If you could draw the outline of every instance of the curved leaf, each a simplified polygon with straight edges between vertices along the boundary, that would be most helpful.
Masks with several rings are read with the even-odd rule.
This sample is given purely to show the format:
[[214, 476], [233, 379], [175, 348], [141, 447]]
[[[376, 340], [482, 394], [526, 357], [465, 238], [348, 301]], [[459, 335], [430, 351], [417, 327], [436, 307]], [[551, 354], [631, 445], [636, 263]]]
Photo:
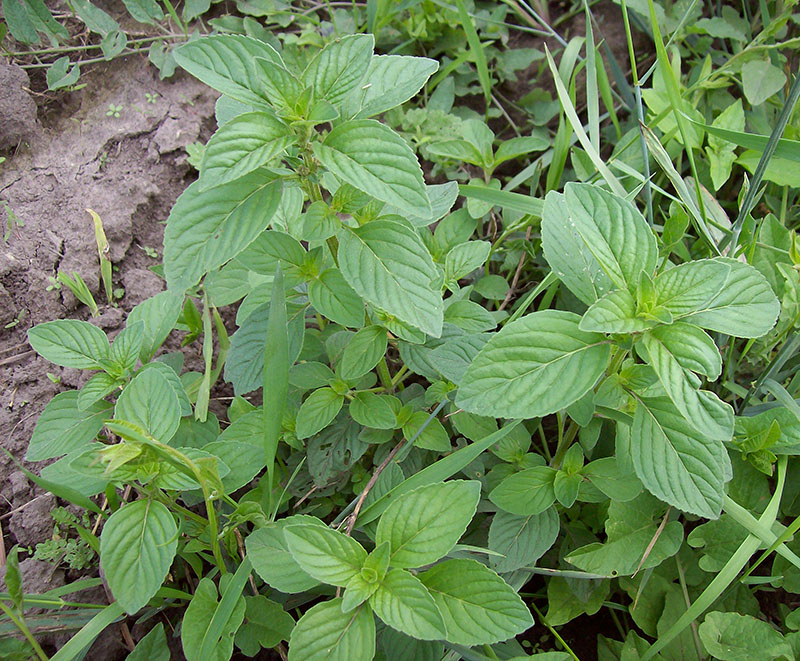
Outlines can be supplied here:
[[318, 604], [309, 609], [298, 621], [291, 634], [288, 661], [307, 661], [313, 659], [325, 659], [329, 661], [371, 661], [375, 653], [375, 621], [371, 610], [366, 604], [347, 614], [342, 611], [342, 598], [336, 598]]
[[61, 366], [82, 369], [98, 369], [109, 352], [109, 343], [105, 333], [100, 329], [88, 322], [69, 319], [61, 319], [36, 325], [28, 331], [28, 340], [33, 349], [46, 360]]
[[387, 624], [393, 628], [417, 639], [424, 640], [439, 640], [445, 637], [445, 625], [434, 599], [419, 579], [407, 571], [400, 569], [391, 569], [386, 575], [380, 585], [368, 601], [377, 615]]

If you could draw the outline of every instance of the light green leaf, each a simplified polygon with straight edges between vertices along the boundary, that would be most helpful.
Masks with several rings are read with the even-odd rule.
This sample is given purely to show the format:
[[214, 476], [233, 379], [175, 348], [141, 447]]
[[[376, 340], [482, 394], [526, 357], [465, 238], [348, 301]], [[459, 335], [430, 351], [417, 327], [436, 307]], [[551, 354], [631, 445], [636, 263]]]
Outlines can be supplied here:
[[[403, 435], [409, 441], [414, 438], [414, 445], [420, 448], [437, 452], [448, 452], [452, 450], [450, 437], [440, 421], [434, 417], [428, 423], [429, 414], [424, 411], [416, 411], [411, 416], [402, 426]], [[424, 429], [422, 427], [427, 423]]]
[[521, 516], [531, 516], [540, 514], [548, 509], [555, 502], [554, 481], [557, 471], [549, 466], [536, 466], [505, 477], [489, 494], [489, 499], [504, 511]]
[[407, 568], [419, 567], [434, 562], [448, 553], [456, 544], [465, 531], [475, 513], [480, 495], [480, 483], [476, 481], [462, 481], [458, 480], [421, 487], [406, 493], [389, 506], [380, 519], [376, 533], [376, 545], [388, 540], [392, 553], [390, 563], [392, 567]]
[[25, 5], [19, 0], [3, 0], [2, 7], [5, 21], [12, 36], [17, 40], [23, 43], [30, 44], [36, 44], [40, 43], [40, 38], [31, 20], [31, 18]]
[[104, 332], [88, 322], [69, 319], [62, 319], [39, 324], [28, 330], [28, 340], [32, 348], [46, 360], [61, 366], [82, 369], [99, 369], [103, 360], [107, 358], [109, 350], [109, 342]]
[[650, 337], [661, 343], [673, 356], [678, 363], [685, 369], [703, 374], [713, 381], [717, 379], [721, 373], [722, 364], [720, 352], [716, 345], [709, 335], [696, 326], [683, 322], [677, 322], [667, 326], [659, 326], [649, 331], [645, 337]]
[[463, 335], [450, 339], [434, 349], [430, 354], [430, 358], [437, 369], [445, 378], [456, 384], [460, 384], [468, 367], [491, 337], [488, 333], [477, 333], [479, 334]]
[[426, 147], [427, 152], [433, 155], [460, 162], [462, 161], [483, 168], [490, 168], [490, 163], [484, 163], [484, 157], [480, 150], [468, 141], [460, 139], [453, 139], [434, 142]]
[[701, 640], [707, 651], [715, 658], [724, 661], [749, 661], [759, 659], [764, 661], [778, 659], [794, 659], [795, 655], [791, 646], [778, 631], [769, 624], [750, 615], [745, 615], [733, 612], [724, 612], [714, 611], [707, 614], [698, 631]]
[[262, 95], [262, 84], [255, 62], [255, 57], [263, 58], [282, 66], [283, 63], [277, 51], [263, 41], [240, 35], [215, 35], [187, 42], [173, 51], [175, 59], [180, 66], [198, 79], [222, 93], [243, 103], [258, 107], [268, 107], [268, 97]]
[[[78, 63], [74, 64], [70, 69], [71, 62], [68, 56], [64, 56], [59, 58], [48, 67], [46, 74], [46, 80], [48, 89], [53, 91], [74, 85], [80, 79], [80, 67]], [[11, 0], [13, 3], [17, 0]]]
[[631, 500], [641, 493], [642, 485], [633, 473], [622, 471], [615, 457], [605, 457], [591, 462], [581, 471], [582, 476], [613, 501], [624, 502]]
[[618, 289], [606, 294], [593, 303], [584, 314], [579, 324], [580, 330], [590, 332], [613, 333], [632, 333], [641, 332], [655, 325], [655, 321], [637, 317], [636, 302], [631, 293], [626, 289]]
[[303, 439], [312, 436], [326, 427], [336, 416], [343, 405], [344, 397], [336, 393], [330, 388], [325, 387], [315, 391], [303, 402], [297, 415], [296, 432], [298, 438]]
[[324, 526], [297, 523], [284, 528], [284, 536], [293, 558], [305, 572], [314, 578], [325, 583], [344, 587], [351, 578], [361, 570], [367, 557], [367, 553], [359, 543], [340, 532]]
[[605, 370], [611, 350], [603, 335], [578, 330], [579, 317], [573, 313], [550, 310], [530, 314], [508, 324], [490, 340], [478, 354], [464, 375], [456, 400], [457, 405], [465, 410], [485, 415], [509, 418], [528, 418], [539, 417], [563, 409], [579, 399], [590, 389]]
[[635, 441], [630, 444], [630, 451], [635, 472], [647, 489], [655, 496], [681, 510], [712, 519], [718, 518], [721, 510], [725, 483], [732, 478], [730, 461], [723, 443], [696, 432], [667, 398], [639, 398], [630, 434]]
[[663, 271], [654, 279], [653, 284], [656, 295], [656, 304], [665, 308], [677, 318], [683, 317], [707, 306], [725, 287], [731, 268], [730, 260], [720, 259], [708, 259], [691, 261]]
[[205, 273], [220, 266], [246, 248], [268, 225], [280, 201], [281, 182], [268, 179], [261, 173], [255, 172], [230, 183], [201, 192], [198, 182], [191, 184], [177, 200], [168, 218], [164, 241], [164, 268], [169, 288], [173, 290], [185, 290], [196, 284]]
[[385, 628], [381, 634], [379, 644], [387, 659], [391, 658], [394, 661], [441, 661], [444, 655], [444, 648], [441, 642], [417, 640], [391, 628]]
[[364, 392], [358, 392], [350, 403], [349, 410], [350, 414], [355, 421], [364, 426], [376, 429], [393, 429], [396, 425], [396, 417], [386, 398], [374, 393]]
[[77, 403], [78, 410], [84, 411], [116, 389], [122, 383], [104, 372], [98, 372], [91, 377], [84, 385], [79, 392]]
[[200, 169], [199, 188], [204, 191], [235, 180], [267, 164], [294, 142], [295, 138], [289, 128], [272, 114], [264, 112], [252, 112], [239, 115], [222, 126], [211, 138], [206, 145]]
[[321, 272], [318, 277], [310, 281], [308, 288], [309, 301], [315, 309], [329, 319], [346, 327], [359, 328], [364, 324], [365, 315], [364, 304], [361, 298], [345, 280], [340, 270], [334, 268], [330, 268]]
[[188, 416], [192, 414], [192, 406], [182, 382], [175, 370], [164, 362], [154, 361], [145, 365], [140, 371], [140, 373], [147, 371], [156, 371], [164, 377], [170, 385], [174, 391], [179, 403], [181, 416]]
[[466, 300], [452, 302], [445, 308], [444, 315], [444, 322], [449, 323], [463, 330], [468, 333], [480, 333], [486, 331], [492, 330], [497, 327], [497, 322], [490, 312], [480, 305], [472, 301]]
[[403, 569], [390, 569], [369, 601], [376, 614], [389, 626], [414, 638], [424, 640], [436, 640], [445, 638], [445, 625], [434, 599], [419, 579]]
[[163, 622], [159, 622], [154, 628], [138, 642], [135, 648], [128, 656], [126, 661], [170, 661], [170, 652], [164, 630]]
[[376, 55], [370, 59], [366, 74], [359, 87], [353, 89], [342, 106], [344, 116], [348, 118], [367, 118], [386, 111], [405, 102], [416, 94], [439, 66], [437, 61], [428, 58], [393, 55]]
[[279, 263], [284, 262], [295, 266], [302, 267], [306, 260], [306, 250], [299, 241], [287, 233], [277, 230], [271, 229], [263, 232], [258, 236], [241, 252], [237, 255], [236, 260], [248, 269], [263, 275], [273, 275]]
[[183, 296], [170, 291], [163, 291], [133, 307], [128, 316], [127, 325], [132, 325], [138, 322], [142, 322], [144, 336], [140, 353], [140, 359], [144, 362], [149, 361], [174, 327], [181, 312], [183, 300]]
[[79, 393], [73, 389], [56, 395], [47, 404], [37, 420], [25, 457], [27, 461], [40, 461], [79, 451], [87, 446], [102, 428], [104, 420], [112, 417], [111, 404], [104, 401], [98, 401], [82, 410], [78, 408]]
[[283, 641], [288, 641], [295, 624], [294, 620], [290, 614], [286, 612], [280, 604], [268, 599], [262, 595], [256, 596], [245, 596], [246, 610], [245, 614], [246, 622], [237, 630], [235, 640], [236, 647], [249, 657], [256, 656], [262, 648], [269, 649], [273, 648]]
[[374, 45], [374, 37], [370, 34], [364, 35], [348, 35], [331, 42], [316, 55], [303, 72], [302, 79], [303, 84], [313, 86], [316, 99], [324, 99], [335, 105], [339, 105], [358, 84], [363, 78], [369, 66]]
[[178, 529], [174, 519], [163, 503], [147, 500], [138, 500], [120, 507], [105, 523], [100, 538], [100, 551], [101, 567], [113, 595], [117, 602], [131, 615], [146, 605], [159, 589], [171, 565], [177, 549]]
[[181, 415], [180, 406], [176, 392], [160, 370], [147, 369], [139, 373], [125, 388], [119, 397], [115, 409], [115, 418], [134, 423], [155, 438], [164, 443], [168, 443], [178, 429]]
[[477, 561], [464, 559], [451, 559], [438, 564], [418, 577], [432, 595], [443, 617], [447, 633], [446, 640], [461, 645], [477, 645], [490, 644], [511, 638], [533, 626], [533, 618], [525, 605], [513, 589], [494, 572]]
[[324, 527], [324, 523], [314, 517], [303, 515], [294, 515], [268, 524], [252, 532], [245, 540], [246, 551], [255, 571], [269, 585], [275, 589], [288, 594], [301, 593], [319, 584], [317, 580], [306, 574], [292, 556], [284, 536], [284, 530], [287, 526], [299, 523], [306, 523]]
[[642, 272], [652, 276], [655, 269], [658, 254], [655, 236], [642, 215], [631, 203], [594, 185], [568, 183], [563, 194], [552, 191], [547, 196], [542, 216], [542, 242], [546, 259], [561, 280], [580, 300], [589, 305], [613, 288], [633, 289], [637, 286]]
[[659, 525], [664, 514], [665, 506], [648, 494], [643, 494], [634, 500], [624, 503], [612, 501], [609, 506], [608, 515], [605, 525], [606, 539], [604, 543], [593, 543], [574, 550], [567, 556], [566, 560], [584, 571], [607, 576], [615, 575], [624, 576], [633, 574], [638, 569], [650, 569], [677, 553], [683, 540], [683, 528], [679, 521], [669, 521], [659, 532]]
[[435, 337], [441, 336], [443, 318], [443, 305], [438, 287], [434, 284], [440, 276], [427, 249], [414, 231], [402, 223], [389, 220], [375, 220], [357, 229], [343, 228], [340, 234], [339, 265], [343, 275], [356, 292], [369, 302], [401, 320]]
[[763, 60], [751, 60], [742, 65], [742, 81], [744, 94], [751, 106], [759, 106], [782, 89], [786, 82], [786, 77], [782, 70], [772, 64], [768, 58]]
[[737, 337], [756, 338], [765, 334], [774, 326], [780, 311], [780, 305], [767, 280], [753, 266], [731, 259], [719, 257], [716, 261], [722, 261], [731, 267], [725, 283], [717, 295], [697, 308], [695, 312], [686, 316], [683, 320], [698, 326]]
[[488, 257], [491, 248], [491, 244], [486, 241], [469, 241], [456, 246], [449, 251], [445, 258], [445, 278], [447, 282], [454, 282], [466, 276], [483, 265]]
[[555, 508], [551, 507], [538, 515], [519, 516], [501, 511], [494, 515], [489, 529], [488, 548], [503, 555], [503, 557], [490, 556], [490, 563], [495, 572], [509, 572], [520, 568], [533, 566], [536, 562], [555, 542], [558, 536], [560, 525], [558, 513]]
[[266, 96], [274, 106], [293, 111], [298, 99], [303, 91], [303, 86], [297, 78], [284, 67], [274, 60], [267, 59], [258, 57], [253, 60], [254, 66], [260, 77], [261, 88]]
[[344, 349], [339, 367], [340, 376], [345, 380], [354, 381], [374, 368], [385, 353], [388, 345], [388, 338], [386, 330], [382, 326], [372, 325], [361, 329], [354, 334]]
[[426, 217], [431, 215], [431, 208], [421, 170], [414, 153], [405, 141], [390, 128], [374, 120], [351, 120], [338, 125], [328, 134], [322, 143], [314, 143], [314, 153], [323, 165], [337, 177], [371, 196], [416, 215]]
[[123, 0], [124, 5], [133, 18], [137, 21], [143, 23], [153, 24], [164, 19], [164, 13], [156, 0]]
[[537, 151], [544, 151], [550, 147], [550, 140], [544, 135], [533, 135], [527, 136], [512, 138], [501, 143], [496, 151], [494, 158], [494, 165], [496, 166], [508, 160], [516, 158]]
[[329, 661], [371, 661], [375, 653], [375, 622], [371, 609], [365, 604], [354, 611], [346, 613], [342, 611], [342, 598], [336, 598], [318, 604], [309, 609], [298, 621], [291, 635], [288, 657], [289, 661], [308, 661], [314, 659], [325, 659]]

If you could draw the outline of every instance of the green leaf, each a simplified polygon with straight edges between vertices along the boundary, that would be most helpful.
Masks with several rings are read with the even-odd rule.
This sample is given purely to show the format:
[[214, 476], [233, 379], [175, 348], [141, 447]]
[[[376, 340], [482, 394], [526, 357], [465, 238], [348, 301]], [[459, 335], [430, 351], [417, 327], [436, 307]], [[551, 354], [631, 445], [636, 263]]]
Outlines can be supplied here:
[[77, 403], [78, 410], [84, 411], [94, 404], [102, 399], [118, 387], [122, 383], [104, 372], [98, 372], [91, 377], [84, 385], [79, 392]]
[[393, 429], [396, 425], [396, 417], [391, 407], [385, 398], [374, 393], [364, 392], [358, 392], [350, 403], [349, 410], [350, 414], [356, 422], [367, 427], [378, 429]]
[[554, 482], [557, 471], [549, 466], [536, 466], [505, 477], [489, 494], [489, 499], [504, 511], [521, 516], [530, 516], [540, 514], [550, 508], [555, 501]]
[[328, 134], [322, 143], [313, 143], [314, 152], [324, 167], [340, 179], [377, 199], [419, 216], [430, 216], [432, 212], [421, 170], [413, 151], [403, 139], [390, 128], [374, 120], [365, 119], [346, 122], [338, 125]]
[[262, 648], [267, 649], [275, 648], [281, 641], [288, 641], [295, 624], [294, 620], [290, 614], [286, 612], [280, 604], [268, 599], [263, 595], [243, 597], [246, 603], [245, 622], [238, 630], [235, 637], [235, 644], [246, 656], [254, 657]]
[[447, 632], [446, 640], [453, 643], [471, 646], [489, 644], [509, 639], [533, 626], [533, 620], [527, 608], [518, 595], [493, 571], [476, 561], [464, 559], [451, 559], [438, 564], [429, 570], [419, 575], [420, 581], [428, 588], [441, 612]]
[[641, 332], [653, 326], [657, 322], [637, 316], [636, 302], [631, 293], [626, 289], [618, 289], [606, 294], [593, 303], [584, 314], [579, 324], [580, 330], [590, 332], [613, 333], [632, 333]]
[[164, 241], [164, 269], [169, 288], [173, 290], [185, 290], [196, 284], [205, 273], [220, 266], [246, 248], [268, 225], [280, 202], [281, 182], [267, 179], [257, 171], [225, 185], [201, 192], [198, 182], [191, 184], [177, 200], [168, 218]]
[[245, 540], [247, 555], [259, 576], [269, 585], [275, 589], [288, 594], [301, 593], [319, 584], [317, 580], [305, 573], [292, 556], [284, 536], [284, 529], [291, 524], [304, 523], [325, 526], [322, 522], [314, 517], [302, 515], [294, 515], [268, 524], [252, 532]]
[[402, 223], [390, 220], [375, 220], [357, 229], [343, 228], [339, 236], [339, 266], [345, 278], [357, 293], [370, 303], [403, 321], [435, 337], [441, 336], [443, 318], [443, 306], [440, 292], [435, 284], [440, 276], [427, 249], [414, 231]]
[[455, 282], [465, 277], [475, 270], [482, 266], [488, 257], [492, 245], [486, 241], [468, 241], [452, 248], [447, 254], [445, 258], [445, 278], [447, 282]]
[[391, 566], [401, 568], [415, 568], [434, 562], [448, 553], [456, 544], [465, 531], [475, 513], [480, 496], [480, 483], [476, 481], [462, 481], [457, 480], [422, 487], [406, 493], [389, 506], [380, 519], [376, 533], [376, 545], [388, 540], [391, 550]]
[[792, 647], [776, 629], [768, 623], [749, 615], [730, 612], [713, 611], [707, 614], [698, 631], [701, 640], [707, 651], [715, 658], [724, 661], [748, 661], [752, 659], [775, 660], [796, 658]]
[[293, 112], [298, 99], [303, 91], [303, 87], [299, 80], [285, 68], [273, 60], [261, 58], [255, 58], [254, 63], [256, 70], [260, 76], [261, 88], [266, 96], [274, 106]]
[[611, 349], [602, 335], [579, 330], [579, 317], [571, 312], [547, 310], [527, 315], [507, 325], [490, 340], [478, 354], [464, 375], [456, 400], [457, 405], [465, 410], [485, 415], [509, 418], [528, 418], [539, 417], [563, 409], [579, 399], [593, 386], [605, 369]]
[[105, 523], [100, 537], [100, 552], [101, 566], [114, 598], [130, 614], [134, 614], [148, 603], [159, 589], [171, 565], [176, 552], [178, 539], [178, 528], [172, 515], [163, 503], [147, 500], [138, 500], [120, 507]]
[[147, 369], [140, 372], [125, 388], [119, 397], [115, 409], [114, 417], [136, 424], [149, 434], [163, 443], [168, 443], [178, 429], [181, 415], [180, 405], [175, 391], [160, 370]]
[[109, 353], [109, 362], [116, 368], [115, 372], [122, 374], [133, 371], [138, 360], [144, 338], [143, 327], [143, 323], [138, 322], [136, 323], [127, 323], [125, 328], [117, 335], [112, 344]]
[[308, 295], [311, 305], [319, 312], [329, 319], [346, 327], [359, 328], [364, 324], [365, 313], [364, 304], [361, 298], [346, 281], [341, 272], [335, 268], [329, 268], [322, 272], [308, 284]]
[[139, 22], [155, 25], [159, 21], [164, 20], [164, 13], [156, 0], [123, 0], [124, 5], [133, 18]]
[[269, 107], [268, 98], [262, 94], [262, 83], [254, 58], [262, 58], [283, 66], [283, 62], [276, 50], [262, 41], [241, 35], [215, 35], [187, 42], [173, 51], [175, 59], [180, 66], [198, 79], [222, 93], [245, 104], [258, 107]]
[[295, 138], [289, 128], [272, 114], [264, 112], [252, 112], [239, 115], [222, 126], [211, 138], [206, 145], [200, 169], [200, 190], [206, 190], [235, 180], [267, 164], [294, 142]]
[[372, 325], [361, 329], [353, 335], [344, 350], [339, 367], [340, 376], [344, 379], [350, 381], [357, 379], [373, 369], [384, 355], [388, 344], [388, 338], [386, 330], [382, 326]]
[[783, 88], [786, 82], [786, 77], [782, 70], [771, 64], [769, 59], [762, 60], [751, 60], [742, 65], [741, 69], [743, 90], [744, 94], [751, 106], [759, 106]]
[[389, 626], [414, 638], [424, 640], [435, 640], [446, 638], [445, 625], [434, 599], [419, 579], [403, 569], [391, 569], [370, 598], [369, 602], [376, 614]]
[[678, 363], [685, 369], [703, 374], [711, 380], [716, 380], [721, 374], [722, 362], [719, 350], [709, 335], [696, 326], [683, 322], [677, 322], [668, 326], [659, 326], [649, 331], [645, 337], [650, 337], [659, 342], [670, 352]]
[[560, 521], [556, 508], [550, 507], [540, 514], [524, 516], [520, 516], [500, 511], [494, 515], [489, 529], [488, 548], [503, 555], [503, 557], [490, 556], [490, 564], [496, 572], [509, 572], [520, 568], [533, 566], [536, 562], [556, 541], [560, 527]]
[[[415, 411], [402, 426], [403, 435], [408, 441], [415, 437], [414, 446], [424, 449], [439, 452], [448, 452], [452, 449], [450, 437], [439, 420], [433, 417], [428, 423], [429, 414], [424, 411]], [[426, 425], [423, 430], [423, 425]]]
[[633, 499], [641, 492], [642, 486], [636, 476], [621, 469], [616, 457], [606, 457], [589, 462], [581, 472], [582, 476], [613, 501], [625, 502]]
[[170, 291], [163, 291], [133, 307], [128, 316], [127, 325], [131, 325], [141, 322], [143, 326], [143, 339], [139, 357], [144, 362], [149, 361], [174, 327], [182, 310], [183, 296]]
[[302, 83], [306, 86], [312, 85], [316, 99], [324, 99], [335, 105], [340, 105], [363, 78], [369, 66], [374, 46], [374, 37], [370, 34], [364, 35], [348, 35], [331, 42], [314, 57], [303, 72]]
[[170, 661], [170, 653], [164, 629], [164, 623], [160, 622], [155, 626], [137, 644], [135, 648], [128, 656], [126, 661]]
[[82, 369], [100, 369], [103, 360], [107, 358], [109, 350], [109, 342], [104, 332], [97, 327], [87, 322], [69, 319], [62, 319], [39, 324], [28, 331], [28, 340], [32, 348], [46, 360], [61, 366]]
[[113, 417], [110, 411], [113, 405], [104, 401], [97, 402], [82, 410], [78, 408], [79, 393], [73, 389], [56, 395], [45, 407], [37, 421], [25, 457], [27, 461], [41, 461], [84, 449], [92, 441], [103, 426], [104, 420]]
[[36, 44], [40, 43], [40, 38], [32, 22], [27, 8], [22, 0], [3, 0], [2, 7], [5, 21], [12, 36], [18, 41], [28, 44]]
[[612, 501], [608, 510], [608, 518], [605, 523], [606, 541], [602, 543], [592, 543], [572, 551], [567, 557], [567, 561], [587, 572], [609, 576], [624, 576], [633, 574], [638, 569], [649, 569], [657, 566], [667, 558], [674, 556], [680, 548], [683, 538], [683, 528], [679, 521], [670, 521], [659, 531], [659, 525], [665, 510], [664, 505], [648, 494], [643, 494], [634, 500], [624, 503]]
[[633, 289], [638, 286], [641, 273], [654, 274], [658, 253], [655, 237], [644, 218], [631, 203], [594, 185], [568, 183], [563, 194], [552, 191], [547, 195], [542, 216], [542, 243], [546, 259], [561, 280], [580, 300], [589, 305], [613, 288]]
[[428, 58], [393, 55], [378, 55], [372, 57], [361, 85], [351, 91], [342, 107], [343, 115], [347, 118], [363, 119], [373, 116], [400, 105], [415, 95], [439, 66], [437, 61]]
[[713, 261], [720, 261], [730, 266], [726, 281], [717, 294], [710, 300], [695, 308], [696, 312], [687, 315], [684, 320], [700, 327], [737, 337], [756, 338], [765, 334], [774, 326], [780, 311], [780, 305], [767, 280], [753, 266], [728, 258], [719, 258]]
[[241, 252], [236, 256], [236, 261], [250, 270], [263, 275], [273, 275], [281, 261], [301, 268], [305, 263], [307, 255], [306, 251], [297, 239], [286, 233], [278, 230], [271, 229], [263, 232], [258, 236]]
[[359, 543], [340, 532], [324, 526], [297, 523], [284, 528], [284, 536], [294, 559], [307, 574], [322, 582], [343, 587], [355, 575], [361, 570], [367, 557], [367, 553]]
[[342, 598], [336, 598], [318, 604], [309, 609], [298, 621], [291, 635], [288, 657], [289, 661], [306, 661], [312, 659], [326, 659], [330, 661], [371, 661], [375, 653], [375, 621], [371, 610], [367, 605], [363, 605], [353, 612], [344, 613], [341, 606]]
[[494, 159], [494, 165], [496, 166], [508, 160], [516, 158], [537, 151], [544, 151], [550, 147], [550, 141], [545, 135], [533, 135], [527, 136], [512, 138], [501, 143], [496, 151]]
[[719, 294], [725, 286], [731, 267], [730, 261], [723, 259], [708, 259], [691, 261], [663, 271], [654, 279], [653, 283], [657, 305], [665, 308], [678, 319], [703, 308]]
[[329, 425], [337, 415], [343, 405], [344, 397], [336, 393], [330, 388], [325, 387], [315, 391], [303, 402], [297, 415], [296, 432], [298, 438], [303, 439], [312, 436]]
[[[218, 615], [218, 610], [221, 606], [216, 587], [211, 578], [203, 577], [198, 584], [193, 597], [184, 615], [185, 619], [181, 629], [181, 639], [183, 650], [187, 661], [227, 661], [232, 656], [235, 633], [241, 625], [245, 616], [246, 606], [244, 598], [239, 596], [235, 601], [229, 615], [222, 624], [219, 639], [212, 648], [214, 655], [203, 654], [203, 646], [211, 624]], [[220, 586], [224, 600], [225, 580], [220, 580]], [[232, 575], [226, 575], [223, 579], [231, 579]]]
[[48, 89], [53, 91], [74, 85], [79, 80], [80, 74], [80, 69], [79, 64], [75, 64], [70, 68], [71, 61], [67, 55], [59, 58], [47, 69], [46, 76], [46, 80]]
[[444, 655], [444, 648], [441, 642], [417, 640], [391, 628], [387, 628], [382, 631], [379, 641], [380, 646], [386, 658], [395, 661], [441, 661]]
[[[680, 412], [695, 429], [712, 439], [727, 441], [732, 437], [732, 414], [718, 420], [714, 409], [708, 410], [706, 406], [706, 398], [691, 380], [684, 367], [687, 363], [696, 366], [699, 355], [691, 350], [699, 348], [699, 333], [684, 332], [681, 339], [681, 328], [671, 335], [662, 332], [658, 335], [651, 333], [645, 334], [642, 340], [647, 352], [648, 361], [656, 373], [666, 393]], [[713, 341], [708, 337], [708, 342], [713, 345]], [[683, 326], [693, 328], [687, 324]]]
[[635, 472], [647, 489], [655, 496], [681, 510], [712, 519], [718, 518], [721, 510], [725, 483], [732, 478], [730, 461], [723, 443], [696, 432], [667, 398], [639, 398], [630, 434], [635, 441], [630, 444], [630, 451]]

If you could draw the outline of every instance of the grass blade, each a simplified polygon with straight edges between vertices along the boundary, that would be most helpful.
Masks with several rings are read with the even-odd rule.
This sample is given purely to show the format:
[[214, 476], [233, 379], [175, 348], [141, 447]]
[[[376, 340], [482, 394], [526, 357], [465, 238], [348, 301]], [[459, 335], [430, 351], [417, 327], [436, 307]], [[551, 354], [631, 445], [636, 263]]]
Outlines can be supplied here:
[[543, 208], [543, 200], [513, 192], [491, 189], [486, 186], [466, 185], [459, 185], [459, 192], [465, 197], [492, 203], [503, 208], [535, 216], [540, 218]]
[[491, 98], [491, 79], [489, 73], [487, 59], [472, 19], [468, 13], [464, 4], [463, 0], [456, 0], [456, 4], [458, 8], [460, 22], [465, 32], [474, 63], [476, 67], [479, 81], [485, 97], [487, 110], [489, 106]]
[[224, 628], [241, 596], [247, 580], [250, 575], [251, 567], [249, 559], [245, 557], [225, 589], [211, 619], [203, 637], [199, 659], [213, 659], [216, 655], [216, 648], [222, 635]]
[[118, 603], [114, 602], [102, 610], [93, 618], [51, 657], [51, 661], [71, 661], [81, 655], [92, 643], [103, 630], [124, 615], [124, 611]]
[[589, 9], [588, 0], [584, 0], [584, 7], [586, 19], [586, 96], [588, 123], [588, 132], [591, 144], [599, 154], [600, 148], [599, 96], [597, 75], [596, 54], [591, 14]]

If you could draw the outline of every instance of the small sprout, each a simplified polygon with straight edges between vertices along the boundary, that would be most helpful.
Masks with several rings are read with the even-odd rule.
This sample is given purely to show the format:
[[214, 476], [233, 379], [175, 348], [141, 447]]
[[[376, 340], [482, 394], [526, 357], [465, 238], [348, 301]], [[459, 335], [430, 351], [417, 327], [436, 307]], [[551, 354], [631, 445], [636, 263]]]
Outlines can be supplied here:
[[113, 290], [113, 297], [115, 300], [119, 300], [123, 298], [125, 294], [125, 290], [122, 286]]
[[153, 259], [158, 259], [158, 252], [153, 248], [149, 246], [145, 246], [139, 245], [138, 247], [149, 257]]
[[58, 376], [50, 372], [47, 372], [46, 375], [51, 382], [57, 385], [61, 383], [61, 378]]
[[109, 108], [106, 113], [106, 116], [117, 118], [120, 118], [120, 113], [124, 107], [120, 103], [120, 105], [109, 104]]
[[145, 98], [146, 96], [147, 103], [154, 104], [156, 103], [158, 98], [159, 98], [159, 94], [157, 93], [145, 93]]

